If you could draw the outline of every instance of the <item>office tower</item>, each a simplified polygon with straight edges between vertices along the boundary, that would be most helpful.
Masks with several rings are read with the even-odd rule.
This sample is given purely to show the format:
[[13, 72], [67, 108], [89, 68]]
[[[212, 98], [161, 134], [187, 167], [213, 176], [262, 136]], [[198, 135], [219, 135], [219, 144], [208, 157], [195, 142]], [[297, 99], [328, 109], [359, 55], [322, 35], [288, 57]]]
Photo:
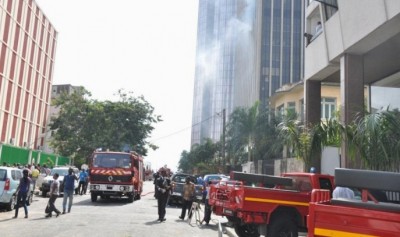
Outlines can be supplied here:
[[302, 79], [303, 71], [303, 51], [304, 39], [303, 35], [304, 1], [294, 0], [200, 0], [199, 6], [196, 64], [194, 90], [191, 145], [200, 144], [206, 138], [211, 138], [214, 142], [220, 139], [223, 129], [223, 111], [225, 111], [227, 122], [231, 112], [237, 107], [251, 107], [258, 99], [264, 108], [268, 108], [268, 98], [282, 85], [296, 82]]
[[57, 44], [57, 32], [44, 14], [34, 1], [18, 0], [0, 0], [0, 142], [17, 146], [23, 146], [29, 148], [36, 148], [43, 145], [43, 140], [45, 136], [49, 110], [53, 76], [56, 44]]

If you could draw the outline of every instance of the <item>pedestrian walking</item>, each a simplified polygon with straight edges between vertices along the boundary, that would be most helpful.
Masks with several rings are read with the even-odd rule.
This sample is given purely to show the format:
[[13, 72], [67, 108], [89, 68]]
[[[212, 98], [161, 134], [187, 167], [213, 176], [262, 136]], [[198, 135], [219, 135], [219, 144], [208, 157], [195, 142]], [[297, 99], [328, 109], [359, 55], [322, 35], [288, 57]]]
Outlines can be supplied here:
[[68, 213], [70, 213], [73, 202], [74, 186], [75, 180], [78, 180], [77, 176], [73, 173], [73, 169], [69, 167], [68, 174], [64, 178], [63, 184], [64, 182], [64, 186], [63, 193], [64, 191], [63, 202], [63, 210], [62, 214], [65, 214], [66, 212], [67, 201], [68, 199]]
[[15, 208], [15, 214], [14, 218], [17, 218], [20, 205], [23, 204], [24, 209], [25, 213], [25, 218], [28, 218], [28, 211], [27, 204], [26, 200], [30, 193], [30, 185], [32, 181], [31, 180], [28, 176], [29, 175], [29, 171], [26, 169], [24, 169], [23, 172], [23, 176], [20, 180], [19, 184], [16, 191], [17, 195], [17, 200]]
[[53, 176], [53, 181], [50, 187], [50, 196], [48, 206], [49, 206], [48, 211], [48, 215], [47, 213], [46, 218], [52, 217], [52, 214], [53, 210], [56, 214], [56, 218], [57, 217], [59, 216], [61, 212], [55, 207], [55, 202], [59, 195], [59, 183], [58, 179], [59, 175], [60, 174], [56, 173]]
[[[195, 190], [195, 186], [193, 182], [190, 181], [190, 177], [186, 177], [185, 182], [185, 183], [183, 186], [183, 195], [181, 215], [180, 214], [179, 219], [184, 220], [186, 213], [186, 211], [190, 211], [191, 207], [192, 207], [194, 194]], [[191, 215], [191, 213], [188, 214]]]
[[156, 181], [156, 186], [158, 193], [157, 204], [158, 202], [158, 217], [159, 215], [158, 221], [162, 222], [166, 220], [165, 216], [166, 212], [166, 206], [168, 198], [170, 193], [171, 187], [171, 182], [168, 176], [166, 169], [162, 168], [161, 168], [159, 173], [160, 175], [158, 179]]

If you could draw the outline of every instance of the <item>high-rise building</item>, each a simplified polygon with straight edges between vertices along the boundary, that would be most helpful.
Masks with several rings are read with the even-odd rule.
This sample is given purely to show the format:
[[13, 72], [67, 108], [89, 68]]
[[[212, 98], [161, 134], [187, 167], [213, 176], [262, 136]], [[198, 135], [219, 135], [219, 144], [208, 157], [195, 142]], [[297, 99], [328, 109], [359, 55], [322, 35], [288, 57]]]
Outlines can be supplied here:
[[57, 32], [45, 15], [33, 0], [0, 0], [0, 142], [28, 148], [36, 148], [43, 145], [43, 141], [45, 136], [49, 110], [53, 76], [56, 44], [57, 44]]
[[298, 82], [303, 79], [304, 13], [304, 0], [200, 0], [199, 5], [196, 63], [194, 90], [191, 144], [200, 144], [204, 138], [210, 138], [214, 141], [218, 141], [222, 135], [223, 127], [223, 110], [226, 115], [226, 121], [236, 107], [250, 107], [258, 100], [266, 109], [269, 105], [269, 98], [277, 89], [286, 84]]

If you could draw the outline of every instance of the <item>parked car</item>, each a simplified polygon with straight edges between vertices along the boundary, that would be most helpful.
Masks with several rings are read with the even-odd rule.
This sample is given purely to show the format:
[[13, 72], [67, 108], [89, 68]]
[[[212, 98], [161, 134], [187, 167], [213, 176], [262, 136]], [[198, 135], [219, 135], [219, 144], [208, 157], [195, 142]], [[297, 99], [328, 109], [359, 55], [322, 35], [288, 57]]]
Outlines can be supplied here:
[[[227, 176], [223, 174], [206, 174], [203, 179], [204, 181], [204, 185], [206, 186], [210, 180], [213, 184], [215, 184], [222, 180], [222, 179], [227, 180], [229, 180], [229, 176]], [[204, 204], [206, 197], [207, 193], [207, 189], [205, 187], [203, 190], [203, 196], [202, 200]]]
[[229, 179], [229, 177], [223, 174], [206, 174], [203, 179], [205, 184], [206, 184], [210, 181], [212, 181], [214, 183], [219, 182], [221, 179], [226, 178], [224, 179]]
[[[50, 191], [50, 187], [52, 182], [53, 182], [53, 177], [55, 173], [58, 173], [59, 175], [58, 181], [60, 182], [60, 186], [59, 191], [60, 189], [60, 196], [63, 192], [63, 184], [64, 176], [69, 174], [68, 173], [69, 168], [73, 168], [73, 172], [79, 179], [79, 169], [75, 167], [56, 167], [51, 170], [51, 173], [44, 178], [42, 183], [40, 187], [39, 188], [41, 192], [43, 197], [46, 197], [48, 192]], [[75, 194], [78, 194], [78, 190], [79, 182], [75, 179], [74, 186], [75, 190]]]
[[201, 201], [202, 197], [203, 185], [201, 185], [197, 183], [197, 179], [195, 176], [188, 174], [180, 173], [176, 173], [178, 174], [174, 174], [171, 178], [172, 188], [172, 192], [170, 196], [168, 201], [168, 205], [175, 204], [181, 204], [183, 199], [183, 186], [186, 180], [186, 176], [190, 178], [191, 182], [195, 184], [195, 199]]
[[[17, 201], [16, 191], [19, 184], [20, 180], [23, 176], [22, 171], [22, 169], [11, 167], [0, 166], [0, 205], [5, 206], [8, 211], [10, 211], [14, 209]], [[30, 192], [28, 197], [27, 198], [27, 203], [29, 206], [32, 202], [33, 196], [33, 186], [31, 183], [31, 192]]]

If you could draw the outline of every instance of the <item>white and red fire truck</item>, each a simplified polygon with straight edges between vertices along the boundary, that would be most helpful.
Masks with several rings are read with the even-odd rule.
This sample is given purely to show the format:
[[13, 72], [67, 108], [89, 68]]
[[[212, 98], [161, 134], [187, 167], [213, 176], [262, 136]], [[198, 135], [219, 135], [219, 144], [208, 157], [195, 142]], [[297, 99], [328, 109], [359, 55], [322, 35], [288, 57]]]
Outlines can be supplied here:
[[96, 202], [98, 197], [104, 198], [123, 197], [123, 196], [127, 197], [129, 202], [140, 199], [143, 188], [144, 171], [143, 164], [143, 158], [135, 152], [124, 152], [96, 151], [90, 156], [89, 167], [89, 175], [91, 198], [92, 202]]

